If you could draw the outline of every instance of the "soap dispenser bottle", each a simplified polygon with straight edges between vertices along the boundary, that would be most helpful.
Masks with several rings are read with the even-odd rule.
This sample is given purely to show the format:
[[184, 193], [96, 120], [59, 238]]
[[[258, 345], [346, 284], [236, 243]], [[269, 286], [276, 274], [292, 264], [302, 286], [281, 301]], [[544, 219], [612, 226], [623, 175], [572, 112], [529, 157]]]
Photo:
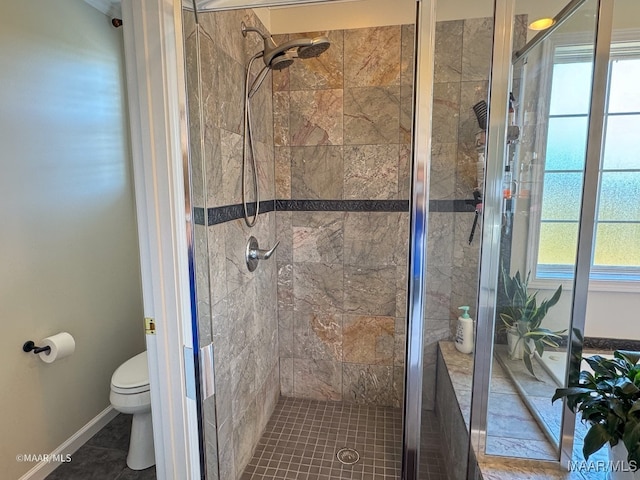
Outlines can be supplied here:
[[470, 306], [462, 306], [458, 308], [464, 312], [459, 316], [455, 338], [455, 346], [459, 352], [467, 354], [473, 352], [474, 342], [474, 322], [471, 318], [468, 313]]

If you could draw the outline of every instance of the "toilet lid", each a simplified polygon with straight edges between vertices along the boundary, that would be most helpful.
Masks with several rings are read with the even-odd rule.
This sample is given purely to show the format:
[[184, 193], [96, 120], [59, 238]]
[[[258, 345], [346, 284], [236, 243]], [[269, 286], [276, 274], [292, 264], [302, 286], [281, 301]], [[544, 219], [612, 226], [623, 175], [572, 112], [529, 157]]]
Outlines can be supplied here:
[[144, 392], [149, 390], [149, 376], [147, 360], [147, 352], [144, 351], [122, 364], [114, 373], [111, 380], [111, 389], [120, 393], [127, 393], [131, 394]]

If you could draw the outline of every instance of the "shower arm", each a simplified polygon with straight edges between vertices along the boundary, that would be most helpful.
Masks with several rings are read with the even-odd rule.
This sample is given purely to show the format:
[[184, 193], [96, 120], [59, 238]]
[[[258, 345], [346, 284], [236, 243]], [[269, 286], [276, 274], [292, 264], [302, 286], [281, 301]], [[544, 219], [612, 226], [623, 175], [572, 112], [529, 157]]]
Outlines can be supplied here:
[[243, 35], [243, 37], [246, 37], [248, 32], [254, 32], [259, 34], [265, 41], [270, 39], [271, 38], [258, 29], [254, 27], [248, 27], [243, 21], [241, 24], [241, 31]]

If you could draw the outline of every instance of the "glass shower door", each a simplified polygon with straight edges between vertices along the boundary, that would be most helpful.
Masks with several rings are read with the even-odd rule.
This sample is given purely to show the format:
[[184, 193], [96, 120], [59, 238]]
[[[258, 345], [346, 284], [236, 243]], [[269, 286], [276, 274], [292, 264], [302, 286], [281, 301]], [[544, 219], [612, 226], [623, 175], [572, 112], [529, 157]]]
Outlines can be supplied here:
[[[571, 341], [575, 274], [578, 263], [577, 253], [586, 163], [598, 1], [574, 2], [556, 17], [558, 24], [549, 34], [542, 34], [514, 55], [507, 122], [505, 155], [500, 170], [501, 232], [497, 266], [497, 292], [493, 338], [493, 350], [486, 422], [486, 433], [479, 448], [486, 455], [527, 458], [553, 462], [559, 461], [562, 440], [564, 408], [562, 402], [551, 403], [556, 388], [567, 385], [568, 346]], [[527, 25], [534, 18], [524, 18]]]
[[[184, 11], [195, 233], [199, 345], [215, 352], [215, 395], [203, 394], [201, 407], [207, 478], [233, 479], [290, 476], [301, 478], [360, 478], [370, 476], [400, 476], [402, 461], [402, 409], [405, 372], [406, 306], [411, 160], [415, 3], [408, 5], [402, 18], [368, 26], [357, 21], [371, 4], [369, 0], [273, 10], [270, 16], [254, 9]], [[250, 102], [261, 210], [254, 228], [242, 219], [242, 159], [247, 130], [242, 127], [245, 102]], [[290, 52], [283, 61], [291, 60], [289, 68], [266, 70], [261, 50], [319, 36], [326, 37], [332, 45], [317, 59]], [[323, 15], [332, 23], [301, 33], [298, 22], [276, 22], [276, 16], [288, 14], [301, 19], [316, 18], [315, 11], [324, 8], [353, 11], [351, 24], [335, 23], [347, 14]], [[262, 248], [281, 242], [273, 256], [249, 272], [245, 258], [248, 237], [256, 236]], [[248, 101], [244, 88], [249, 62], [255, 56], [249, 84], [260, 85]], [[256, 207], [251, 183], [252, 165], [246, 175], [249, 211]], [[267, 36], [263, 39], [252, 30], [242, 34], [242, 24]]]

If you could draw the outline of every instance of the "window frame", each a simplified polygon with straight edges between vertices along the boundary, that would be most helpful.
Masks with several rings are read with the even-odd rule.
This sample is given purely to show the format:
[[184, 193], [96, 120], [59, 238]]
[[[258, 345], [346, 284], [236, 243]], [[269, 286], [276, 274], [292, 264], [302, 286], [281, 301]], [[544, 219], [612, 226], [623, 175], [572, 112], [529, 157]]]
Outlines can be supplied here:
[[[547, 127], [542, 136], [537, 134], [533, 147], [534, 151], [541, 152], [541, 156], [545, 159], [548, 139], [548, 120], [550, 116], [553, 69], [557, 63], [575, 63], [587, 61], [593, 63], [593, 35], [583, 34], [564, 34], [558, 36], [544, 46], [542, 54], [539, 94], [538, 115], [547, 120]], [[526, 247], [526, 263], [528, 270], [532, 272], [530, 285], [535, 288], [549, 288], [559, 282], [566, 288], [573, 288], [573, 270], [571, 266], [545, 266], [543, 275], [539, 272], [538, 255], [540, 243], [542, 204], [544, 189], [545, 170], [543, 165], [532, 170], [530, 197], [531, 204], [539, 206], [529, 210], [529, 217]], [[640, 292], [640, 268], [629, 267], [627, 275], [619, 273], [626, 267], [598, 267], [593, 265], [595, 250], [595, 237], [594, 249], [591, 255], [591, 269], [589, 289], [595, 291]], [[612, 52], [609, 62], [609, 66], [617, 59], [626, 58], [640, 58], [640, 29], [631, 29], [614, 32], [612, 40]], [[604, 144], [600, 159], [596, 214], [599, 210], [602, 180]], [[605, 117], [605, 133], [609, 116], [608, 112], [609, 98], [606, 99], [607, 113]], [[610, 85], [612, 71], [609, 67], [608, 78], [608, 85]], [[600, 223], [596, 218], [595, 236]], [[627, 169], [617, 169], [615, 171], [627, 171]], [[609, 97], [609, 89], [605, 94]], [[637, 169], [628, 169], [633, 172]]]

